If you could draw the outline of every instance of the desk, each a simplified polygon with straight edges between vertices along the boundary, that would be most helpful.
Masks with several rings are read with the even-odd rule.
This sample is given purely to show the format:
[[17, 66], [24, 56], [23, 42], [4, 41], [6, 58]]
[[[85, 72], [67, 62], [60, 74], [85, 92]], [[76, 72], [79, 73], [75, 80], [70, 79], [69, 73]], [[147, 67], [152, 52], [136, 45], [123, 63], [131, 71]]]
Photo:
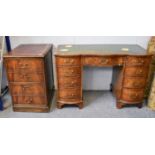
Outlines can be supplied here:
[[57, 51], [55, 55], [56, 60], [57, 80], [58, 87], [57, 98], [57, 107], [61, 109], [63, 105], [70, 104], [74, 104], [79, 106], [79, 108], [82, 108], [84, 104], [83, 103], [82, 80], [82, 74], [83, 66], [100, 67], [113, 67], [113, 73], [112, 84], [113, 92], [116, 97], [116, 102], [117, 108], [121, 108], [126, 105], [136, 105], [140, 108], [142, 107], [142, 103], [144, 98], [144, 92], [148, 75], [149, 68], [152, 57], [152, 55], [147, 55], [145, 49], [137, 45], [59, 45]]

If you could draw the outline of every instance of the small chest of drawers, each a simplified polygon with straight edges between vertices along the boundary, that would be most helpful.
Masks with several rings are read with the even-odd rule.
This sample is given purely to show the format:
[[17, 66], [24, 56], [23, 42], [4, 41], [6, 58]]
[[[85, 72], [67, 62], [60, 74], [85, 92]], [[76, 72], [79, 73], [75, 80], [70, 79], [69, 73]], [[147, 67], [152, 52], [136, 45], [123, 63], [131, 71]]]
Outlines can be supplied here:
[[52, 67], [52, 45], [43, 45], [37, 44], [39, 45], [21, 45], [8, 54], [4, 56], [4, 60], [6, 68], [9, 85], [11, 96], [12, 96], [13, 108], [14, 111], [37, 112], [48, 112], [50, 107], [50, 101], [53, 91], [54, 84], [53, 83], [53, 73], [52, 69], [53, 68], [48, 66], [50, 63]]

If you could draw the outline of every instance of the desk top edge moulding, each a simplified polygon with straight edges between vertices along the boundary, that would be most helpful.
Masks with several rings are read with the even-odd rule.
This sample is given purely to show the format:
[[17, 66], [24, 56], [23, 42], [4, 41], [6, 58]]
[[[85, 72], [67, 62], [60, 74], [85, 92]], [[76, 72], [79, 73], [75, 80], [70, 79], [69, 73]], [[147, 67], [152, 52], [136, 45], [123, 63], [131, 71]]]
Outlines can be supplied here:
[[63, 55], [61, 56], [70, 55], [125, 55], [123, 56], [130, 55], [146, 55], [146, 50], [140, 46], [135, 44], [136, 45], [128, 44], [80, 44], [82, 45], [78, 44], [80, 45], [59, 45], [55, 54], [56, 55]]
[[27, 44], [23, 45], [20, 45], [10, 52], [8, 54], [4, 55], [4, 63], [6, 67], [7, 77], [9, 85], [9, 88], [12, 100], [13, 106], [13, 110], [17, 112], [49, 112], [51, 103], [51, 99], [54, 92], [53, 72], [52, 63], [53, 65], [52, 58], [53, 46], [48, 44]]
[[150, 63], [152, 58], [152, 54], [147, 54], [146, 50], [138, 45], [113, 44], [113, 45], [108, 44], [102, 45], [101, 44], [95, 45], [86, 45], [59, 45], [55, 54], [56, 61], [57, 81], [58, 88], [57, 97], [57, 107], [60, 108], [65, 105], [69, 105], [74, 104], [79, 106], [79, 108], [82, 108], [84, 104], [83, 102], [82, 81], [82, 74], [83, 66], [102, 67], [113, 67], [113, 73], [112, 84], [113, 92], [116, 97], [116, 104], [117, 108], [121, 108], [127, 105], [136, 105], [141, 109], [144, 98], [144, 93], [146, 85]]

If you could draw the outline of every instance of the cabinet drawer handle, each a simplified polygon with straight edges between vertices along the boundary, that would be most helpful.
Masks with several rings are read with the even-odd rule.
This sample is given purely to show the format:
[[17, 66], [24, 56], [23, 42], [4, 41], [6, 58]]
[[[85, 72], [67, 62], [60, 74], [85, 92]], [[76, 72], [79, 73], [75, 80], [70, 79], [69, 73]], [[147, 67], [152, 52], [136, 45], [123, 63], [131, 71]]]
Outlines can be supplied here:
[[31, 97], [29, 100], [28, 98], [25, 102], [28, 104], [32, 103], [33, 99]]

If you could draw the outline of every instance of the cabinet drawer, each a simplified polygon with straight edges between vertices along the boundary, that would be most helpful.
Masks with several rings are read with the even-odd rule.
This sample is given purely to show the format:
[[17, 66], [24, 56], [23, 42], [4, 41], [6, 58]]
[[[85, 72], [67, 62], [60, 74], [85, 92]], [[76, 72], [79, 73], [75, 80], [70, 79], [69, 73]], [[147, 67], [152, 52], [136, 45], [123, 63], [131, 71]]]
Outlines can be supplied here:
[[62, 89], [58, 91], [58, 95], [59, 99], [81, 99], [81, 89]]
[[126, 61], [126, 65], [131, 66], [148, 66], [150, 64], [150, 60], [152, 60], [148, 57], [144, 57], [132, 56], [128, 56]]
[[140, 67], [136, 66], [138, 67], [126, 67], [125, 70], [125, 76], [130, 76], [135, 77], [138, 76], [136, 77], [140, 76], [147, 77], [148, 76], [148, 72], [149, 68], [147, 67]]
[[139, 77], [141, 78], [137, 77], [125, 77], [124, 82], [124, 83], [123, 87], [130, 88], [145, 88], [146, 84], [146, 78], [143, 78]]
[[133, 102], [142, 102], [142, 101], [144, 97], [144, 89], [129, 89], [123, 88], [122, 98], [124, 101]]
[[71, 65], [76, 66], [80, 66], [81, 64], [81, 57], [56, 57], [56, 62], [58, 66], [69, 66], [67, 65], [71, 66], [69, 65], [73, 66]]
[[6, 62], [7, 71], [10, 72], [22, 72], [26, 73], [25, 72], [29, 73], [30, 71], [30, 73], [37, 72], [43, 72], [44, 65], [43, 64], [43, 60], [38, 58], [39, 59], [32, 58], [34, 59], [30, 58], [29, 59], [25, 58], [17, 58], [15, 59], [7, 59]]
[[12, 96], [13, 102], [13, 104], [19, 104], [34, 105], [45, 105], [46, 103], [46, 99], [44, 97], [40, 97], [36, 96], [37, 97], [27, 96]]
[[23, 84], [25, 83], [21, 84], [12, 84], [14, 83], [10, 84], [11, 90], [12, 95], [38, 95], [45, 96], [45, 91], [44, 84], [39, 83], [37, 84], [25, 84], [27, 83]]
[[81, 77], [80, 76], [78, 77], [60, 77], [58, 80], [58, 87], [60, 88], [75, 87], [81, 87]]
[[41, 73], [36, 73], [32, 74], [31, 72], [31, 74], [27, 73], [8, 73], [8, 80], [11, 82], [44, 82], [44, 75]]
[[81, 74], [81, 67], [57, 67], [58, 75], [61, 76], [67, 76], [65, 77], [70, 76], [80, 76]]

